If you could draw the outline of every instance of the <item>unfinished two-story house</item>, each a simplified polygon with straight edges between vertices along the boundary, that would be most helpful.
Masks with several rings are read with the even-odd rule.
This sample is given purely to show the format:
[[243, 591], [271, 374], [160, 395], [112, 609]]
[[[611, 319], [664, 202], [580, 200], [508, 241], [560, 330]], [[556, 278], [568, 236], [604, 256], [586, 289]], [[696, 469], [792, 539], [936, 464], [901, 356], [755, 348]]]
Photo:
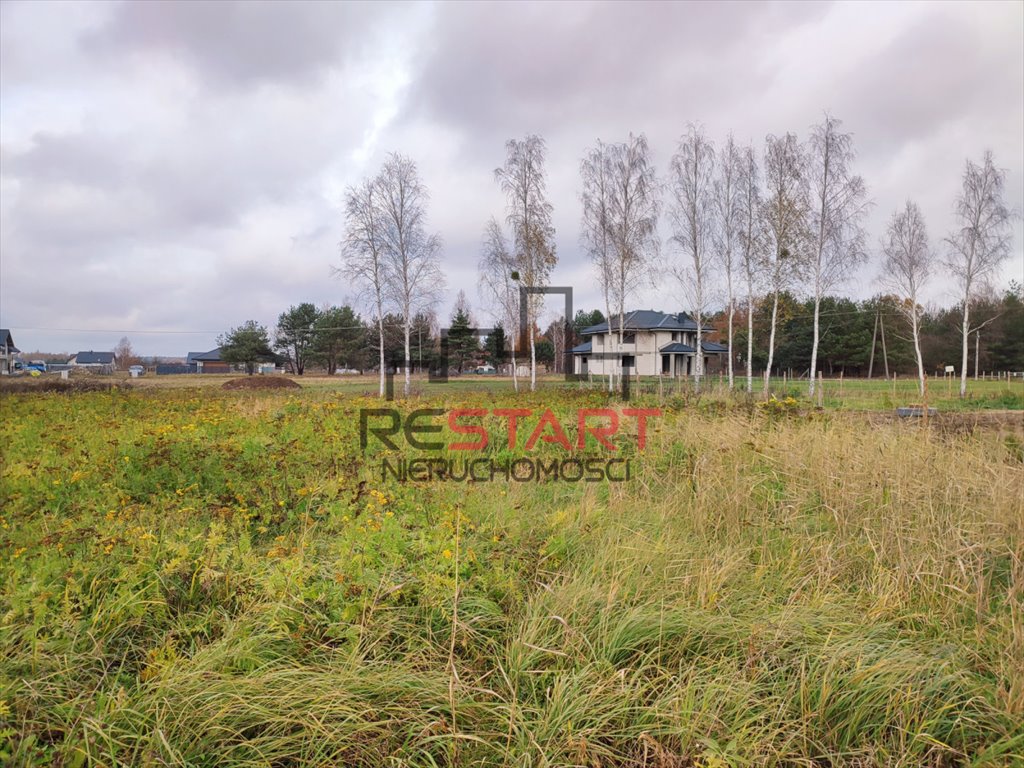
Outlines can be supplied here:
[[[604, 375], [619, 371], [627, 365], [631, 373], [643, 376], [655, 376], [682, 377], [692, 375], [695, 369], [696, 322], [685, 313], [668, 314], [652, 310], [635, 310], [624, 314], [623, 341], [620, 347], [618, 316], [612, 318], [611, 323], [605, 322], [582, 329], [581, 334], [586, 341], [573, 349], [574, 373]], [[712, 360], [727, 354], [727, 347], [706, 339], [706, 334], [714, 333], [714, 329], [704, 325], [702, 329], [702, 352], [704, 359], [704, 371], [708, 371]]]

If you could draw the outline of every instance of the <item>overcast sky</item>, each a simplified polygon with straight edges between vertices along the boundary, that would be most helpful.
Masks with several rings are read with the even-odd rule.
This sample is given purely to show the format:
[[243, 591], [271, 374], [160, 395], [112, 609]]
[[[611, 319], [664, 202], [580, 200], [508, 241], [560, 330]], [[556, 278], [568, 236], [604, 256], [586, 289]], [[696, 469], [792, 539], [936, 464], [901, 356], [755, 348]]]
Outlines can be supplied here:
[[[362, 302], [351, 286], [331, 276], [343, 227], [339, 204], [345, 187], [376, 171], [387, 152], [399, 150], [415, 160], [431, 193], [428, 225], [442, 235], [448, 292], [439, 314], [447, 318], [458, 289], [465, 289], [482, 324], [490, 321], [478, 297], [476, 267], [483, 224], [504, 209], [492, 170], [503, 162], [505, 139], [539, 132], [547, 141], [550, 202], [554, 205], [559, 261], [552, 284], [575, 286], [577, 308], [600, 304], [591, 269], [579, 248], [578, 163], [594, 140], [621, 141], [629, 131], [646, 133], [661, 173], [688, 122], [700, 122], [719, 144], [729, 131], [761, 148], [766, 133], [807, 132], [826, 110], [856, 136], [857, 164], [875, 204], [867, 227], [875, 259], [844, 290], [859, 299], [877, 291], [877, 243], [891, 213], [909, 197], [920, 203], [935, 247], [953, 226], [952, 207], [965, 161], [991, 149], [1008, 175], [1007, 201], [1019, 214], [1024, 205], [1024, 3], [881, 4], [604, 3], [492, 4], [164, 3], [6, 2], [0, 3], [0, 326], [10, 327], [20, 349], [45, 351], [108, 350], [125, 334], [142, 354], [178, 355], [214, 347], [217, 334], [250, 318], [272, 325], [283, 308], [299, 302]], [[678, 289], [666, 282], [636, 298], [636, 307], [684, 310]], [[1017, 220], [1012, 254], [998, 283], [1024, 277], [1024, 231]], [[930, 299], [952, 304], [953, 290], [944, 278], [933, 285]]]

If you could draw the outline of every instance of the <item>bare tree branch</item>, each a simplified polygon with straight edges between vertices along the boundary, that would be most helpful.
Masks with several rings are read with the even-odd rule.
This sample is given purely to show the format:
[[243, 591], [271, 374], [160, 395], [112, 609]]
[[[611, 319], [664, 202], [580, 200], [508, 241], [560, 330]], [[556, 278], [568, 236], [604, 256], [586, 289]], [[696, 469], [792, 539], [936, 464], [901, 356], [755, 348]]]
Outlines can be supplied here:
[[702, 343], [703, 321], [709, 297], [710, 278], [713, 262], [715, 215], [714, 185], [715, 153], [713, 145], [700, 127], [691, 124], [685, 136], [680, 140], [677, 151], [671, 160], [670, 169], [672, 196], [671, 218], [674, 232], [672, 239], [682, 251], [683, 261], [672, 269], [689, 301], [696, 327], [694, 379], [695, 387], [699, 391], [703, 367], [703, 352]]
[[411, 389], [411, 329], [415, 313], [430, 309], [439, 299], [444, 289], [444, 279], [438, 260], [441, 244], [440, 236], [426, 232], [426, 205], [430, 196], [419, 177], [414, 161], [393, 152], [386, 160], [374, 183], [376, 199], [382, 224], [383, 257], [386, 279], [386, 292], [402, 316], [404, 335], [404, 392], [407, 397]]
[[854, 158], [852, 134], [839, 132], [841, 122], [826, 115], [825, 121], [813, 128], [810, 143], [809, 177], [814, 203], [811, 219], [812, 245], [808, 260], [814, 300], [813, 336], [809, 380], [809, 395], [814, 396], [820, 332], [820, 308], [822, 297], [846, 278], [852, 270], [866, 260], [865, 239], [862, 220], [869, 207], [863, 178], [851, 174], [850, 166]]
[[762, 215], [767, 236], [767, 246], [763, 253], [765, 260], [763, 267], [773, 296], [773, 303], [767, 365], [764, 376], [764, 392], [768, 393], [774, 356], [780, 293], [802, 275], [805, 270], [809, 243], [808, 224], [809, 206], [804, 149], [794, 134], [789, 133], [781, 137], [767, 136], [764, 165], [766, 185], [766, 197], [762, 204]]
[[925, 395], [925, 375], [920, 340], [920, 326], [923, 308], [919, 303], [922, 289], [934, 270], [934, 255], [929, 246], [925, 223], [920, 210], [915, 203], [908, 201], [903, 211], [893, 213], [882, 248], [884, 256], [882, 281], [903, 299], [900, 309], [910, 322], [917, 363], [920, 395]]
[[958, 283], [963, 296], [962, 354], [960, 396], [966, 397], [969, 336], [971, 331], [969, 315], [972, 298], [1010, 253], [1012, 215], [1004, 202], [1005, 171], [995, 167], [992, 152], [986, 151], [980, 167], [968, 159], [964, 169], [962, 192], [956, 203], [955, 209], [960, 228], [945, 239], [949, 250], [946, 265]]
[[[544, 168], [546, 156], [546, 144], [541, 136], [530, 135], [522, 140], [512, 139], [506, 142], [506, 160], [504, 166], [495, 170], [495, 177], [507, 199], [507, 212], [506, 221], [513, 233], [512, 244], [520, 284], [529, 289], [545, 287], [557, 260], [554, 242], [553, 209], [546, 197], [546, 174]], [[536, 321], [543, 303], [543, 296], [537, 293], [529, 293], [526, 303], [526, 313], [531, 355], [531, 391], [536, 389]]]
[[[581, 200], [583, 207], [580, 241], [596, 269], [604, 300], [606, 317], [609, 324], [609, 342], [611, 338], [611, 300], [614, 277], [614, 249], [612, 243], [611, 208], [612, 204], [612, 177], [608, 146], [598, 139], [597, 145], [587, 153], [581, 162], [580, 169], [582, 184]], [[614, 388], [614, 376], [605, 359], [602, 366], [608, 374], [608, 391], [612, 392]]]
[[741, 202], [741, 225], [740, 236], [741, 260], [746, 290], [747, 335], [746, 372], [748, 394], [753, 391], [753, 332], [754, 296], [760, 281], [760, 268], [764, 261], [764, 256], [767, 239], [761, 214], [762, 202], [758, 164], [753, 146], [749, 146], [742, 152], [739, 183]]
[[498, 221], [492, 217], [485, 227], [482, 245], [483, 249], [478, 268], [480, 290], [490, 305], [492, 317], [507, 330], [507, 337], [510, 347], [513, 384], [514, 390], [518, 392], [518, 383], [516, 355], [520, 312], [519, 301], [519, 288], [514, 277], [516, 270], [515, 260]]
[[725, 275], [727, 296], [727, 345], [728, 353], [727, 372], [729, 389], [734, 388], [734, 353], [733, 348], [735, 304], [735, 274], [740, 265], [744, 219], [744, 157], [730, 133], [721, 152], [718, 173], [714, 186], [716, 225], [714, 229], [714, 238], [718, 261]]
[[357, 186], [349, 187], [345, 194], [345, 234], [341, 244], [343, 264], [340, 273], [364, 291], [361, 297], [363, 303], [371, 307], [378, 327], [379, 351], [379, 396], [384, 398], [386, 368], [383, 323], [387, 298], [387, 276], [384, 261], [384, 243], [383, 218], [379, 209], [376, 183], [371, 180], [366, 180]]

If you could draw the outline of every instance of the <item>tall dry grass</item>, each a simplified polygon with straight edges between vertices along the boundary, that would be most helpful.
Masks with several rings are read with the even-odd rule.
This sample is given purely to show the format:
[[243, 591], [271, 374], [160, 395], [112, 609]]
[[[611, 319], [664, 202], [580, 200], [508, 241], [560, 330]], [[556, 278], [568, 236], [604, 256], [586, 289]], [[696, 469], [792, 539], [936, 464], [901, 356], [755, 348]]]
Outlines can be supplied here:
[[[141, 573], [98, 602], [89, 627], [56, 642], [53, 627], [23, 628], [3, 660], [8, 670], [32, 670], [16, 693], [22, 728], [38, 744], [49, 739], [61, 765], [320, 766], [849, 766], [1016, 766], [1024, 759], [1024, 471], [1015, 443], [982, 431], [949, 437], [901, 424], [874, 425], [856, 416], [676, 412], [663, 419], [630, 484], [488, 484], [433, 491], [432, 504], [454, 509], [456, 517], [430, 512], [424, 525], [449, 525], [456, 534], [452, 559], [421, 553], [382, 561], [379, 584], [342, 627], [328, 620], [317, 585], [333, 580], [345, 564], [328, 527], [305, 527], [288, 561], [231, 573], [228, 555], [194, 575], [189, 599], [159, 636], [150, 630], [172, 594]], [[16, 741], [9, 760], [27, 762], [34, 746]], [[410, 520], [402, 535], [414, 540], [427, 535]]]

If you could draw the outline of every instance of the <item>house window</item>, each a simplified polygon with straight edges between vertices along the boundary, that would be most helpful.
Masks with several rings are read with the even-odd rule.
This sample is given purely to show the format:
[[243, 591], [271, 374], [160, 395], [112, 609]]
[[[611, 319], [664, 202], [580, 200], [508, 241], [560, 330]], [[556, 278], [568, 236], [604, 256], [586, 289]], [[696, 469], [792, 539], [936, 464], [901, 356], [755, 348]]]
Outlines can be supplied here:
[[678, 342], [679, 340], [679, 335], [676, 331], [671, 334], [671, 338], [672, 342]]
[[621, 364], [624, 368], [633, 369], [635, 368], [635, 357], [631, 355], [624, 355], [621, 359]]
[[623, 344], [636, 344], [636, 333], [624, 333], [623, 338]]

